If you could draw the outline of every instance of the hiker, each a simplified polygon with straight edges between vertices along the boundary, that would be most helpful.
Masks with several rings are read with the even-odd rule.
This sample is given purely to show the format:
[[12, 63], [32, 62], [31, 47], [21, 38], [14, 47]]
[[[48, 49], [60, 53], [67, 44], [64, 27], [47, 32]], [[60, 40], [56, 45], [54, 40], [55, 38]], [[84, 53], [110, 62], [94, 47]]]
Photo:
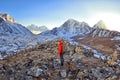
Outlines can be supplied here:
[[64, 44], [63, 40], [60, 40], [58, 43], [58, 55], [60, 56], [61, 66], [63, 66], [64, 62], [63, 53], [64, 55], [63, 48], [63, 44]]

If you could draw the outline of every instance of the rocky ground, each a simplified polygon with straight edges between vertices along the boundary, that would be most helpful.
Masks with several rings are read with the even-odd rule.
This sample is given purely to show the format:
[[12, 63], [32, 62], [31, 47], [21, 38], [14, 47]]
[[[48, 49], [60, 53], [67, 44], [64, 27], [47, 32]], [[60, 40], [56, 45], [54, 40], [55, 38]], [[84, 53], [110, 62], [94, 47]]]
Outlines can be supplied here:
[[59, 57], [57, 54], [57, 41], [50, 41], [52, 42], [40, 43], [35, 48], [23, 51], [22, 51], [18, 54], [5, 58], [7, 59], [1, 60], [0, 61], [0, 80], [36, 80], [36, 77], [39, 77], [39, 80], [120, 80], [120, 66], [116, 65], [109, 65], [106, 60], [96, 59], [98, 58], [93, 57], [93, 53], [83, 48], [82, 45], [72, 45], [66, 41], [65, 43], [64, 52], [65, 52], [64, 57], [65, 63], [64, 61], [64, 66], [60, 66], [60, 62]]
[[[82, 39], [79, 39], [79, 37], [77, 37], [74, 39], [78, 42], [82, 43], [91, 47], [97, 50], [99, 50], [105, 54], [111, 54], [115, 51], [113, 50], [117, 50], [117, 46], [115, 46], [120, 44], [120, 41], [118, 40], [111, 40], [114, 38], [108, 37], [93, 37], [95, 38], [89, 37], [88, 36]], [[119, 52], [119, 54], [120, 54], [120, 53]]]

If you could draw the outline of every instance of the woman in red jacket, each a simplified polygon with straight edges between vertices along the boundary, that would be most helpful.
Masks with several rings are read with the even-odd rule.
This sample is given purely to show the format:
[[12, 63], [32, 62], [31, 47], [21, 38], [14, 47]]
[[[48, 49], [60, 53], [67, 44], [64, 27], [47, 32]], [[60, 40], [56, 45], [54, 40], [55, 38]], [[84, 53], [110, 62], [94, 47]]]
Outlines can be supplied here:
[[63, 66], [64, 62], [63, 54], [64, 54], [63, 50], [63, 46], [64, 42], [62, 40], [58, 42], [58, 55], [60, 56], [61, 66]]

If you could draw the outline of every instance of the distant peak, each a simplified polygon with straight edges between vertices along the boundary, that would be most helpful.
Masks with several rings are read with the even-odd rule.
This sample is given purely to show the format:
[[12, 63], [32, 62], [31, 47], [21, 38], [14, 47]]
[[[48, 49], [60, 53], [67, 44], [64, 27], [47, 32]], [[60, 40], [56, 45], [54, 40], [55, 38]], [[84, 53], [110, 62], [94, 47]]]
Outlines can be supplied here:
[[16, 21], [15, 22], [14, 18], [12, 18], [9, 14], [5, 13], [0, 13], [0, 18], [1, 18], [5, 21], [7, 21], [15, 23]]
[[66, 22], [79, 22], [76, 20], [71, 18], [65, 21]]
[[93, 26], [94, 28], [107, 29], [107, 27], [103, 20], [101, 20], [97, 22], [98, 23]]
[[62, 24], [63, 27], [76, 26], [90, 26], [85, 22], [80, 22], [74, 19], [67, 19], [69, 20], [65, 21], [63, 25]]
[[35, 26], [39, 27], [35, 24], [31, 24], [29, 25], [27, 26]]
[[105, 24], [103, 20], [99, 20], [98, 23], [101, 24]]

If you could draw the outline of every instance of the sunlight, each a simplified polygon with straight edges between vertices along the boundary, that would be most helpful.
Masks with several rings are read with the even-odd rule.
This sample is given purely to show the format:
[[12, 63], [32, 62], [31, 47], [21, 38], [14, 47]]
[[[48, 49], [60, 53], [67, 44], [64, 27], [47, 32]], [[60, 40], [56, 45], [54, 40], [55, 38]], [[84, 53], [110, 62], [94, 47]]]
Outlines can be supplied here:
[[97, 14], [88, 21], [88, 23], [89, 23], [91, 27], [92, 24], [92, 26], [98, 22], [99, 20], [103, 20], [104, 23], [105, 21], [105, 23], [108, 28], [108, 29], [113, 30], [115, 30], [120, 31], [120, 15], [113, 13], [100, 13], [98, 14]]

